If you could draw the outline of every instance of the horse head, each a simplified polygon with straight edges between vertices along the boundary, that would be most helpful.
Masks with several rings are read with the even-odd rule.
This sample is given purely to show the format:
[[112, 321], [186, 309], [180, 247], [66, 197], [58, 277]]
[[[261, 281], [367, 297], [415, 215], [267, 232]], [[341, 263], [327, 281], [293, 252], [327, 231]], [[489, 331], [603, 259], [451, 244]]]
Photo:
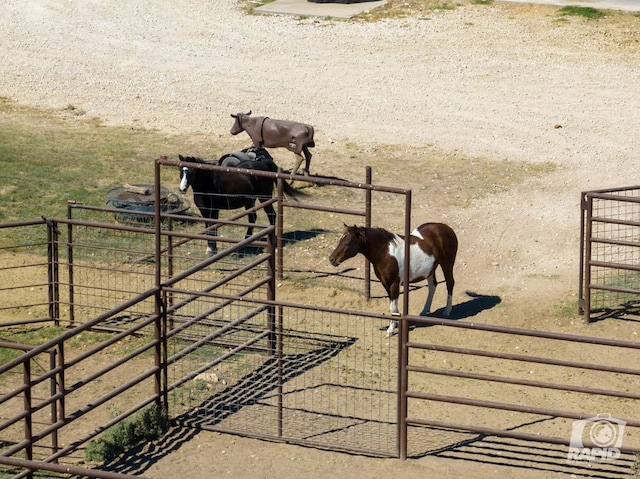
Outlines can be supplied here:
[[[184, 194], [192, 184], [194, 175], [196, 170], [187, 166], [181, 165], [180, 168], [180, 176], [179, 191]], [[187, 163], [203, 163], [199, 158], [189, 157], [184, 157], [179, 154], [179, 161]]]
[[329, 257], [330, 264], [336, 267], [346, 260], [356, 256], [361, 250], [363, 242], [366, 238], [363, 228], [359, 227], [355, 225], [351, 226], [344, 225], [344, 232], [336, 247]]

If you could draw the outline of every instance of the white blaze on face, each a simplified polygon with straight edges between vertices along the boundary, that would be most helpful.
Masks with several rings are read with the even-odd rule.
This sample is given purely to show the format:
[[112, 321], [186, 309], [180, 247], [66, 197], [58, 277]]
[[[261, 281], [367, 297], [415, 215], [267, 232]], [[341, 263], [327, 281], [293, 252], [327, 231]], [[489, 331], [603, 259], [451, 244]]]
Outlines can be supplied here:
[[182, 169], [181, 182], [180, 180], [179, 190], [184, 193], [187, 189], [188, 187], [187, 172], [188, 168], [184, 167]]
[[[421, 277], [426, 278], [433, 268], [435, 261], [434, 257], [425, 253], [417, 244], [410, 245], [410, 260], [409, 264], [410, 270], [410, 282], [416, 278]], [[404, 240], [395, 234], [395, 241], [389, 242], [389, 254], [397, 259], [399, 269], [399, 276], [402, 285], [404, 276]], [[415, 230], [412, 235], [423, 239], [421, 235]]]

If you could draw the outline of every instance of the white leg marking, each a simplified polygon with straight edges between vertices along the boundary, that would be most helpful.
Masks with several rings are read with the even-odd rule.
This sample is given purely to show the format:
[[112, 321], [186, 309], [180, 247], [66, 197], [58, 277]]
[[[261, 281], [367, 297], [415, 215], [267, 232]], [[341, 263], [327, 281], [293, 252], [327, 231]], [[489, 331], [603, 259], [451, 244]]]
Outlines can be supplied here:
[[447, 297], [447, 305], [444, 312], [444, 316], [448, 318], [450, 316], [452, 309], [452, 295], [449, 294]]
[[389, 337], [398, 332], [398, 321], [392, 320], [391, 319], [390, 324], [387, 330], [387, 334]]
[[182, 173], [182, 178], [179, 186], [179, 190], [183, 193], [187, 191], [188, 186], [187, 179], [187, 168], [183, 166]]
[[398, 309], [397, 300], [398, 299], [395, 299], [390, 301], [390, 310], [391, 314], [395, 316], [399, 316], [400, 314]]

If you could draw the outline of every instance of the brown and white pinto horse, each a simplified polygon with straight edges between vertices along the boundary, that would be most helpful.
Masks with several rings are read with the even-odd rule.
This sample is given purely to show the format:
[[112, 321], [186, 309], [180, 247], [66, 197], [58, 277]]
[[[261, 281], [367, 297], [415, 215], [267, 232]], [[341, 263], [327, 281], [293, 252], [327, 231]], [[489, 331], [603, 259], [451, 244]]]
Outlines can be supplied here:
[[[399, 315], [397, 300], [404, 275], [404, 237], [380, 228], [371, 228], [345, 225], [345, 231], [329, 260], [332, 265], [336, 266], [361, 252], [372, 264], [376, 275], [383, 285], [389, 297], [391, 314], [395, 316]], [[449, 318], [452, 308], [452, 297], [454, 285], [453, 268], [457, 252], [458, 244], [457, 236], [448, 225], [441, 223], [426, 223], [417, 227], [410, 235], [410, 269], [409, 278], [411, 283], [427, 279], [429, 292], [421, 315], [427, 315], [430, 311], [432, 301], [436, 288], [435, 270], [439, 264], [444, 274], [448, 295], [444, 316]], [[391, 320], [387, 333], [390, 337], [397, 329], [399, 323], [395, 320]]]

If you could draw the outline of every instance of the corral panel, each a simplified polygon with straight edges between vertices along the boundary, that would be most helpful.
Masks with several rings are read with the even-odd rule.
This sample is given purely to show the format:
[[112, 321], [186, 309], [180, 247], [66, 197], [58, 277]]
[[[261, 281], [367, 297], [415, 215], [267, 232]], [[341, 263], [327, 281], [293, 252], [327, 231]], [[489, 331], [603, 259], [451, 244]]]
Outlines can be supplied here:
[[581, 269], [583, 276], [581, 283], [581, 307], [584, 311], [586, 321], [590, 320], [590, 314], [602, 312], [605, 316], [622, 312], [636, 311], [640, 302], [640, 186], [616, 190], [599, 191], [583, 193], [582, 209], [583, 227], [583, 248]]
[[[397, 431], [397, 345], [378, 330], [383, 323], [377, 319], [342, 313], [292, 307], [277, 307], [274, 336], [269, 335], [269, 310], [243, 301], [245, 308], [228, 306], [227, 321], [212, 322], [208, 319], [193, 324], [187, 331], [201, 338], [210, 337], [209, 342], [186, 356], [174, 370], [176, 382], [194, 372], [198, 373], [192, 380], [175, 389], [173, 403], [184, 412], [178, 418], [182, 422], [220, 431], [383, 455], [395, 455]], [[241, 317], [251, 318], [222, 333], [220, 327]]]

